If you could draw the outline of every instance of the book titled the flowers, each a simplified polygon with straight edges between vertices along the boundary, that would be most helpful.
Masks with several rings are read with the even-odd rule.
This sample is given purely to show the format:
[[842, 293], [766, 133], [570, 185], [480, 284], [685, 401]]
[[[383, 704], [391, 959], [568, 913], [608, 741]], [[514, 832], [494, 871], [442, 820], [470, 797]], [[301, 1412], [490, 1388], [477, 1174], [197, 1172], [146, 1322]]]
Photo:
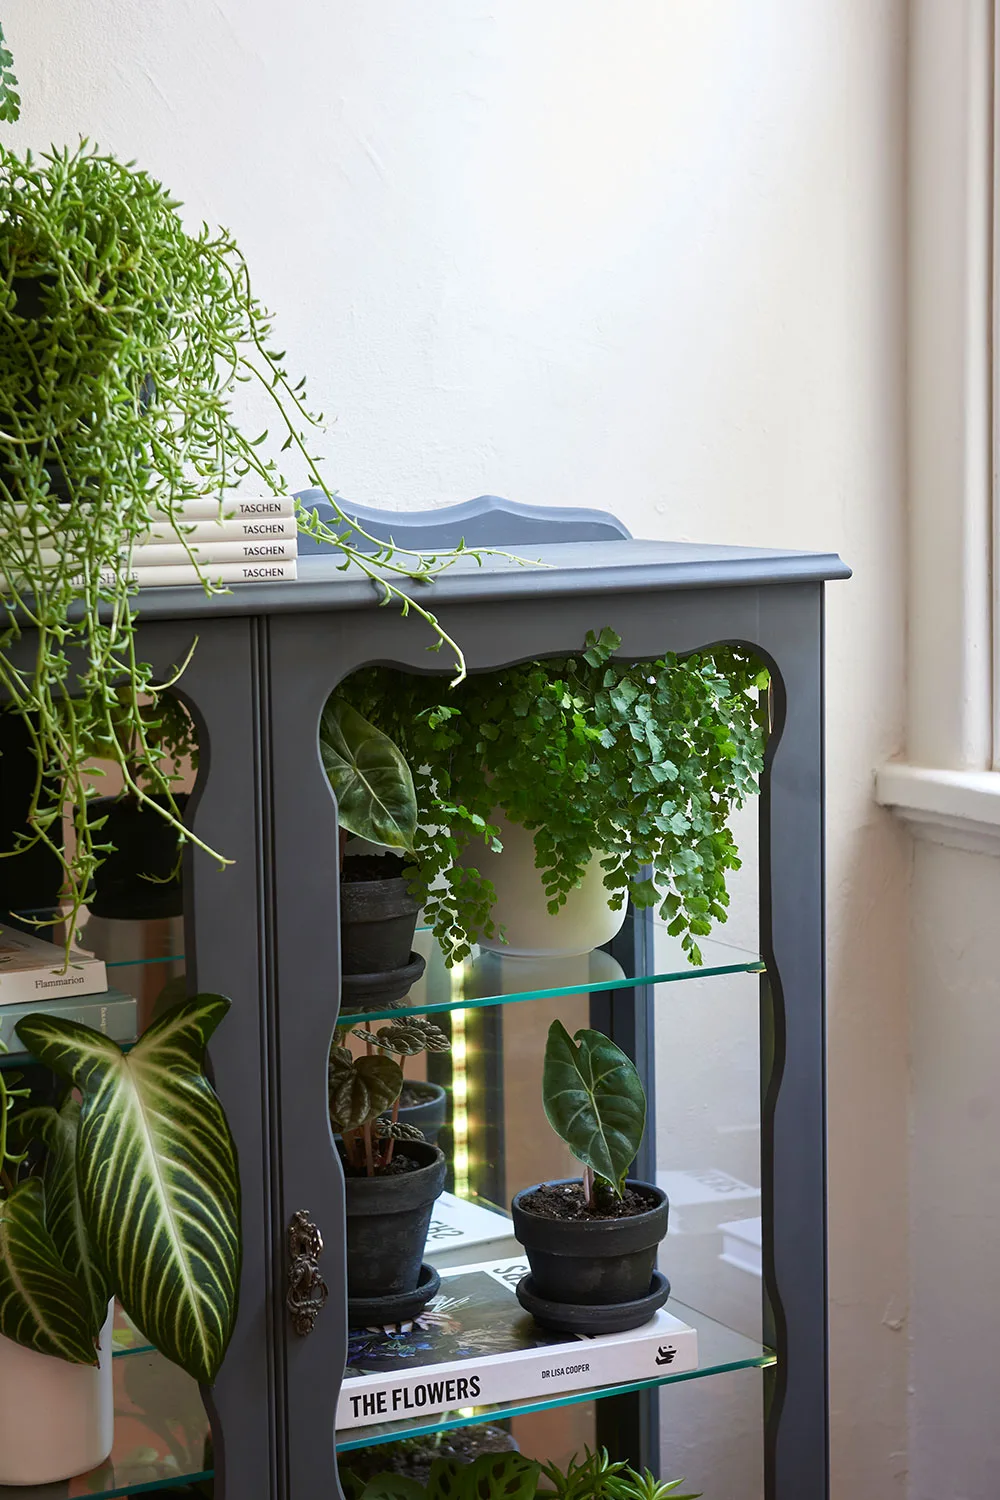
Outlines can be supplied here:
[[0, 926], [0, 1006], [74, 995], [93, 995], [108, 990], [106, 963], [92, 955], [78, 950], [71, 950], [67, 965], [64, 947], [8, 926]]
[[508, 1258], [441, 1270], [441, 1291], [406, 1332], [354, 1328], [349, 1332], [347, 1366], [338, 1404], [337, 1427], [347, 1429], [466, 1407], [494, 1405], [683, 1373], [698, 1368], [697, 1332], [662, 1309], [644, 1326], [624, 1333], [589, 1336], [560, 1335], [541, 1328], [516, 1300], [514, 1288], [529, 1268], [524, 1258]]

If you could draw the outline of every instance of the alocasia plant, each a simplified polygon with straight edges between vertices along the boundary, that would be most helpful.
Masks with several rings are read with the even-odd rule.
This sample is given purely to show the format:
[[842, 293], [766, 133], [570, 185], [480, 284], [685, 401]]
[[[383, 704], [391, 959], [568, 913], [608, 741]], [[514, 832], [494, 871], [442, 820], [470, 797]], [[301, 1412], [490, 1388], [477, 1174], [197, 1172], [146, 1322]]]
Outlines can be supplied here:
[[202, 1382], [211, 1383], [221, 1364], [235, 1321], [241, 1261], [239, 1182], [235, 1146], [223, 1109], [203, 1069], [204, 1047], [230, 1006], [223, 996], [205, 994], [174, 1006], [149, 1028], [127, 1055], [114, 1041], [85, 1025], [39, 1014], [18, 1022], [17, 1034], [34, 1055], [80, 1093], [79, 1102], [70, 1095], [60, 1108], [27, 1108], [6, 1121], [21, 1143], [35, 1138], [44, 1148], [39, 1174], [1, 1142], [6, 1154], [0, 1210], [0, 1332], [17, 1342], [76, 1363], [97, 1363], [96, 1343], [111, 1294], [118, 1296], [132, 1321], [161, 1352]]
[[623, 1192], [626, 1174], [639, 1149], [645, 1125], [646, 1099], [635, 1064], [606, 1036], [595, 1030], [581, 1029], [571, 1038], [558, 1019], [550, 1026], [544, 1059], [542, 1089], [544, 1109], [550, 1124], [582, 1165], [585, 1197], [589, 1208], [594, 1206], [595, 1180], [619, 1197]]

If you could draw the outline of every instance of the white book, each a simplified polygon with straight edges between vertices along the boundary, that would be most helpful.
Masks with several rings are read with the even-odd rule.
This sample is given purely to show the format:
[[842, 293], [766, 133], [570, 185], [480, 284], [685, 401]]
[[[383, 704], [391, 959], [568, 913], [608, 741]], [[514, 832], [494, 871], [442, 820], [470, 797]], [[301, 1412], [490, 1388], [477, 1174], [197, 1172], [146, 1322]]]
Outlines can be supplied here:
[[726, 1222], [718, 1225], [723, 1235], [723, 1247], [719, 1259], [759, 1278], [762, 1274], [762, 1218], [749, 1219]]
[[189, 521], [185, 518], [173, 523], [169, 521], [155, 522], [139, 540], [141, 546], [150, 543], [177, 542], [178, 529], [189, 542], [219, 542], [238, 540], [274, 541], [284, 539], [297, 540], [298, 530], [296, 518], [287, 516], [271, 517], [240, 517], [228, 520], [205, 519]]
[[[180, 503], [174, 507], [174, 516], [189, 521], [235, 519], [260, 519], [290, 517], [295, 514], [295, 500], [292, 496], [239, 497], [226, 496], [222, 501], [209, 497], [188, 500]], [[152, 511], [151, 515], [157, 515], [164, 520], [170, 519], [166, 511]]]
[[662, 1309], [644, 1326], [624, 1333], [574, 1337], [543, 1330], [517, 1303], [513, 1288], [529, 1268], [523, 1256], [442, 1270], [440, 1291], [407, 1332], [360, 1328], [349, 1331], [347, 1367], [338, 1402], [337, 1428], [348, 1429], [466, 1407], [520, 1402], [536, 1396], [571, 1392], [689, 1372], [698, 1367], [697, 1332]]
[[428, 1231], [425, 1254], [439, 1266], [439, 1255], [513, 1237], [512, 1220], [508, 1215], [496, 1209], [443, 1192], [435, 1202]]
[[[297, 539], [273, 540], [231, 540], [186, 544], [180, 542], [139, 544], [133, 549], [131, 558], [132, 568], [190, 565], [191, 554], [203, 565], [261, 560], [284, 561], [297, 559]], [[42, 562], [58, 562], [58, 555], [54, 550], [41, 549]]]
[[102, 993], [108, 989], [106, 966], [102, 960], [80, 950], [71, 950], [69, 967], [65, 966], [64, 947], [8, 926], [0, 926], [0, 1006], [74, 995], [90, 995]]
[[[178, 502], [173, 509], [173, 517], [189, 521], [292, 517], [295, 513], [295, 496], [232, 497], [227, 496], [220, 502], [219, 498], [205, 497]], [[151, 518], [169, 521], [170, 513], [165, 509], [153, 507], [150, 511]], [[22, 503], [17, 503], [11, 508], [14, 514], [28, 514], [29, 507]]]
[[[206, 563], [200, 569], [191, 564], [132, 568], [129, 576], [140, 588], [180, 586], [208, 582], [224, 585], [236, 583], [292, 581], [297, 577], [297, 565], [295, 559], [275, 562], [241, 563]], [[102, 582], [112, 585], [121, 574], [104, 568], [101, 573]], [[83, 581], [79, 579], [73, 581], [78, 585]]]

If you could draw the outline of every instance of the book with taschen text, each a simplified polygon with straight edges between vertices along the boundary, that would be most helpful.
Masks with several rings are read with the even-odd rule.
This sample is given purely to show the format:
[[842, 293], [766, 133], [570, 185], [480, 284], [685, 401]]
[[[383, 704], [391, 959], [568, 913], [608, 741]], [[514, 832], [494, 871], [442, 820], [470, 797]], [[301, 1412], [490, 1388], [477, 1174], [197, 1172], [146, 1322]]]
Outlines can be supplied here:
[[[294, 581], [297, 576], [297, 560], [220, 563], [204, 562], [197, 567], [189, 563], [166, 566], [137, 567], [133, 556], [133, 566], [129, 571], [130, 580], [140, 587], [168, 587], [208, 583], [223, 585], [236, 583]], [[100, 575], [102, 583], [113, 584], [117, 575], [112, 569], [102, 569]], [[73, 582], [82, 585], [82, 578]]]
[[0, 924], [0, 1007], [74, 995], [89, 995], [106, 991], [108, 987], [105, 963], [91, 954], [71, 949], [68, 966], [62, 945], [53, 944], [40, 936]]
[[688, 1372], [698, 1367], [697, 1332], [661, 1308], [644, 1326], [623, 1333], [592, 1336], [566, 1335], [545, 1330], [516, 1302], [515, 1287], [529, 1267], [521, 1256], [442, 1270], [440, 1292], [406, 1330], [354, 1329], [349, 1331], [347, 1365], [338, 1403], [337, 1428], [347, 1429], [466, 1407], [499, 1404]]

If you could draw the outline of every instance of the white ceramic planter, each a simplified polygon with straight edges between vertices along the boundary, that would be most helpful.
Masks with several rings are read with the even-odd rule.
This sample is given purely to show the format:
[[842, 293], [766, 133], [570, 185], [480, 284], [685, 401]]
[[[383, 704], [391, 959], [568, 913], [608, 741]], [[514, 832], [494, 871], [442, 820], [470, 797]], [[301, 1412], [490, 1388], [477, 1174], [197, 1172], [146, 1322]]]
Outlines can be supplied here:
[[619, 912], [610, 909], [608, 891], [604, 885], [599, 854], [595, 854], [586, 869], [580, 884], [568, 893], [566, 903], [555, 915], [548, 913], [541, 873], [535, 866], [534, 835], [495, 811], [490, 820], [499, 827], [504, 852], [497, 855], [480, 844], [469, 847], [464, 858], [492, 881], [498, 895], [493, 911], [494, 920], [505, 928], [507, 943], [480, 938], [480, 946], [508, 957], [555, 957], [585, 954], [611, 940], [620, 930], [626, 918], [625, 906]]
[[83, 1474], [105, 1461], [112, 1450], [114, 1415], [111, 1348], [112, 1304], [101, 1334], [99, 1367], [81, 1366], [27, 1349], [0, 1335], [0, 1485], [44, 1485]]

